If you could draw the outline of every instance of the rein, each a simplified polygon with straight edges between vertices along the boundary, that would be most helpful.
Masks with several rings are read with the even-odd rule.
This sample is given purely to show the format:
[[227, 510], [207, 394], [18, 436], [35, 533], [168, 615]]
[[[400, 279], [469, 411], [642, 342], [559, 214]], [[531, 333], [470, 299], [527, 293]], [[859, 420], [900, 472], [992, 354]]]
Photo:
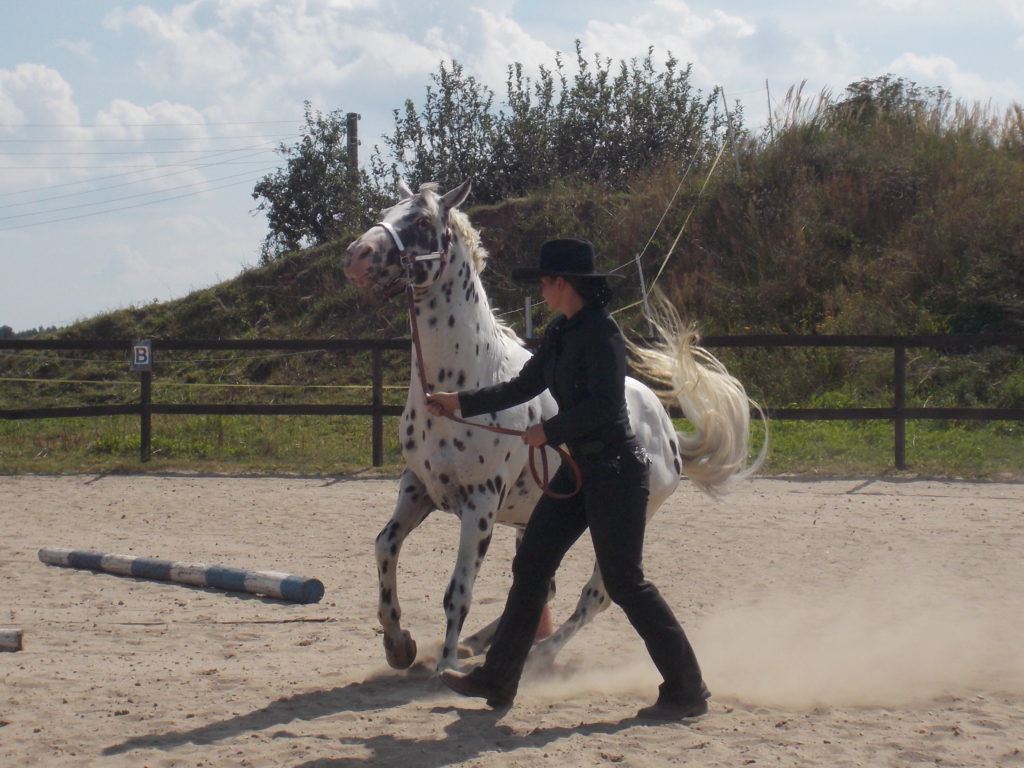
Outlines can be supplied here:
[[[411, 278], [412, 266], [421, 261], [440, 260], [440, 269], [442, 273], [447, 264], [447, 249], [430, 254], [407, 256], [402, 240], [392, 226], [384, 221], [378, 224], [388, 232], [398, 248], [407, 273], [406, 290], [410, 323], [419, 381], [425, 398], [428, 393], [425, 368], [415, 309], [414, 286]], [[577, 487], [570, 493], [561, 493], [551, 490], [549, 483], [549, 471], [547, 454], [542, 446], [540, 452], [542, 470], [538, 471], [536, 457], [537, 449], [530, 445], [529, 456], [529, 465], [532, 476], [544, 494], [557, 499], [568, 499], [580, 492], [583, 484], [581, 470], [566, 449], [560, 446], [549, 446], [554, 450], [566, 461], [574, 473]], [[445, 413], [445, 417], [458, 423], [505, 435], [522, 437], [523, 431], [472, 422], [451, 413]]]

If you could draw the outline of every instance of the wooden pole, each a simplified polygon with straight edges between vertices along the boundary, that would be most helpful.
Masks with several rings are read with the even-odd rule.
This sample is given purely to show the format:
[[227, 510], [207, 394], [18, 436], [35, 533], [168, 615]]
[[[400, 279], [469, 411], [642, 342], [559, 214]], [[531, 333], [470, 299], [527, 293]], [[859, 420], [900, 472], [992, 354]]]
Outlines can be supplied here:
[[151, 454], [151, 396], [152, 372], [144, 369], [140, 374], [140, 403], [139, 407], [140, 423], [140, 462], [149, 462]]
[[350, 170], [358, 170], [358, 148], [359, 144], [358, 133], [358, 122], [361, 116], [359, 114], [350, 112], [346, 116], [346, 133], [348, 158]]
[[901, 470], [906, 470], [906, 416], [905, 412], [906, 402], [906, 350], [905, 346], [897, 344], [894, 348], [894, 457], [896, 469]]
[[372, 401], [371, 406], [373, 413], [372, 418], [372, 466], [379, 467], [383, 465], [383, 377], [382, 354], [380, 348], [374, 348], [372, 352]]

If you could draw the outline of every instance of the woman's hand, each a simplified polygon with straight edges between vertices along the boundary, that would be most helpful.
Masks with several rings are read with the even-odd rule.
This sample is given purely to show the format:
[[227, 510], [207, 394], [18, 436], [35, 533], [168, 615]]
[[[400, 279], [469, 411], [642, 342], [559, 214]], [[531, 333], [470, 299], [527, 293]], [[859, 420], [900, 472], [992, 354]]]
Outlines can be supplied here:
[[523, 433], [522, 438], [525, 443], [532, 447], [537, 448], [545, 445], [548, 441], [542, 423], [538, 423], [527, 428]]
[[450, 415], [456, 410], [460, 408], [459, 398], [458, 393], [446, 392], [426, 393], [427, 407], [431, 414], [440, 417]]

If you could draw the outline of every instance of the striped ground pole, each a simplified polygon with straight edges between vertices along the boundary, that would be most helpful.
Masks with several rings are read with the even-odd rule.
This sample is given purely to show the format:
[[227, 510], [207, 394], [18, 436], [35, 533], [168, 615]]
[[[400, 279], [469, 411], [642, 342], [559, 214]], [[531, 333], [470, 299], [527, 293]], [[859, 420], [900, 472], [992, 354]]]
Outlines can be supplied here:
[[306, 604], [319, 602], [324, 593], [324, 586], [320, 580], [276, 571], [255, 571], [198, 563], [180, 562], [151, 558], [63, 548], [42, 548], [37, 555], [43, 563], [131, 577], [173, 582], [187, 585], [243, 592]]
[[22, 628], [8, 628], [0, 627], [0, 651], [10, 651], [15, 652], [22, 649]]

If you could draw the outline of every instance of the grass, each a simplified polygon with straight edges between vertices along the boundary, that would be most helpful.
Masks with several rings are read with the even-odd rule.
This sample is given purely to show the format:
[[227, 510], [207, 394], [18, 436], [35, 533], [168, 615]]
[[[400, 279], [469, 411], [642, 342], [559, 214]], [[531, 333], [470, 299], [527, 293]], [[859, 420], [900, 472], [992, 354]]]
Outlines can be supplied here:
[[[0, 474], [39, 473], [154, 473], [179, 471], [216, 474], [281, 473], [331, 475], [363, 472], [390, 475], [402, 469], [397, 434], [397, 417], [385, 418], [384, 466], [371, 467], [371, 425], [369, 417], [201, 416], [153, 416], [151, 461], [144, 463], [139, 459], [139, 425], [137, 417], [104, 417], [89, 419], [50, 419], [34, 421], [0, 421]], [[882, 421], [854, 422], [812, 422], [778, 421], [771, 424], [771, 445], [763, 475], [864, 476], [895, 474], [892, 424]], [[960, 422], [912, 421], [907, 424], [907, 473], [919, 476], [1011, 480], [1024, 480], [1024, 426], [1016, 422]], [[757, 447], [763, 437], [758, 426], [754, 442]]]
[[[183, 471], [206, 473], [292, 473], [329, 475], [371, 470], [371, 423], [369, 417], [235, 416], [157, 416], [152, 417], [151, 461], [144, 463], [140, 460], [139, 418], [127, 417], [0, 422], [0, 474], [105, 472], [148, 473]], [[384, 472], [396, 472], [401, 462], [397, 438], [397, 417], [384, 419]]]
[[[771, 445], [763, 474], [789, 474], [829, 476], [899, 474], [895, 467], [893, 425], [884, 421], [848, 422], [810, 422], [780, 421], [771, 424]], [[1022, 425], [1016, 422], [965, 422], [909, 421], [906, 428], [906, 472], [916, 476], [1011, 480], [1024, 480], [1024, 442], [1021, 438]]]

